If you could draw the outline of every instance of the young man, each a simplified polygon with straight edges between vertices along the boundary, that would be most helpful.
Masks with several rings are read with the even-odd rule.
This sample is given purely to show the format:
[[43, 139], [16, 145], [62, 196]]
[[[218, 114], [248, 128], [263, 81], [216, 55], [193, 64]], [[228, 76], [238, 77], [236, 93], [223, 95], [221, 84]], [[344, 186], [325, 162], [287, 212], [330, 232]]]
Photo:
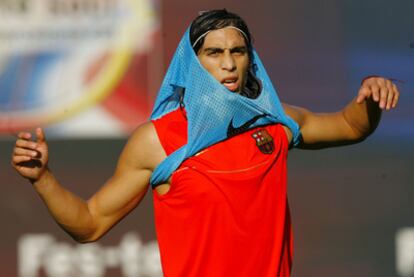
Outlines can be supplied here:
[[373, 132], [379, 121], [382, 110], [394, 108], [398, 102], [399, 92], [395, 85], [387, 79], [376, 77], [365, 79], [355, 99], [338, 113], [317, 114], [304, 109], [280, 103], [258, 57], [252, 48], [250, 34], [244, 21], [236, 15], [223, 10], [205, 12], [193, 21], [188, 36], [184, 37], [163, 83], [151, 122], [140, 125], [131, 136], [120, 157], [115, 173], [100, 190], [87, 201], [82, 200], [61, 186], [48, 167], [48, 148], [42, 128], [36, 129], [36, 141], [28, 131], [20, 133], [14, 149], [11, 165], [24, 177], [29, 179], [59, 225], [78, 242], [90, 242], [98, 239], [140, 203], [152, 179], [157, 234], [165, 276], [290, 276], [292, 253], [292, 241], [289, 211], [286, 196], [286, 159], [289, 146], [304, 148], [320, 148], [359, 142]]

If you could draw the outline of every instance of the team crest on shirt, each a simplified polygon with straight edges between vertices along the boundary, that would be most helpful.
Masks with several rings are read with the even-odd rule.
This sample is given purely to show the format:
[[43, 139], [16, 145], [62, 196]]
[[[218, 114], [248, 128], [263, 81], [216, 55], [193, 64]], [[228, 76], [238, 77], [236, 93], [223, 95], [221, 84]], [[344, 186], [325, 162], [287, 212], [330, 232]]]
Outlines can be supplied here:
[[274, 144], [273, 138], [268, 132], [266, 129], [260, 129], [258, 130], [252, 134], [253, 139], [255, 139], [257, 147], [258, 147], [261, 152], [265, 154], [269, 154], [273, 153], [275, 147]]

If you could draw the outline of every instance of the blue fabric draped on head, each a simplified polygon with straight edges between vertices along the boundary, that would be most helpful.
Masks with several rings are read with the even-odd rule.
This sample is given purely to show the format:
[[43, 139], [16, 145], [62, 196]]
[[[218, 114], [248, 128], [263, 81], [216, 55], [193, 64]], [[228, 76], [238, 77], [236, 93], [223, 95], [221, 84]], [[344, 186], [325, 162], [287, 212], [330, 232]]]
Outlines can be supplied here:
[[183, 100], [186, 111], [188, 123], [188, 140], [186, 144], [174, 152], [161, 162], [152, 174], [150, 182], [153, 187], [167, 181], [171, 175], [180, 165], [184, 160], [209, 146], [228, 138], [229, 126], [240, 126], [249, 121], [254, 123], [249, 128], [275, 123], [280, 123], [288, 127], [293, 132], [293, 145], [298, 145], [300, 134], [298, 124], [285, 114], [276, 92], [256, 52], [253, 50], [253, 62], [256, 66], [256, 77], [262, 81], [262, 91], [256, 99], [251, 99], [230, 91], [215, 79], [200, 63], [190, 43], [189, 32], [189, 27], [180, 42], [162, 84], [151, 117], [152, 121], [178, 108], [180, 104], [180, 96], [184, 88], [185, 94]]

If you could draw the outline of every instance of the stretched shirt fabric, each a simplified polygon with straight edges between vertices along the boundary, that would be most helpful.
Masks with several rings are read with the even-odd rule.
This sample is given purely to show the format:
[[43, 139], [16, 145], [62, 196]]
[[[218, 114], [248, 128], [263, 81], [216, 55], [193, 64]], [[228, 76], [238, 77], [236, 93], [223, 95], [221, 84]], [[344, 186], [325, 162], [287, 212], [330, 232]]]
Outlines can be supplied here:
[[167, 157], [154, 171], [151, 177], [151, 184], [155, 186], [168, 180], [171, 175], [183, 161], [205, 148], [230, 137], [234, 130], [245, 130], [259, 126], [274, 123], [280, 123], [289, 127], [293, 135], [293, 145], [298, 144], [300, 135], [298, 125], [290, 118], [286, 116], [273, 86], [257, 54], [253, 50], [253, 61], [256, 77], [260, 80], [262, 87], [260, 94], [256, 99], [251, 99], [230, 91], [210, 75], [200, 63], [190, 44], [189, 33], [189, 28], [181, 40], [162, 84], [151, 116], [151, 120], [157, 119], [180, 107], [180, 96], [184, 93], [183, 101], [187, 114], [188, 121], [187, 132], [188, 136], [185, 144]]
[[[208, 147], [195, 155], [185, 160], [172, 175], [170, 191], [162, 195], [153, 190], [156, 230], [164, 276], [169, 277], [189, 276], [200, 277], [226, 277], [230, 276], [247, 277], [255, 276], [266, 277], [290, 277], [292, 254], [292, 235], [286, 188], [286, 163], [288, 148], [287, 136], [281, 124], [274, 124], [255, 128]], [[187, 142], [187, 122], [182, 111], [178, 109], [153, 122], [162, 145], [168, 156]]]

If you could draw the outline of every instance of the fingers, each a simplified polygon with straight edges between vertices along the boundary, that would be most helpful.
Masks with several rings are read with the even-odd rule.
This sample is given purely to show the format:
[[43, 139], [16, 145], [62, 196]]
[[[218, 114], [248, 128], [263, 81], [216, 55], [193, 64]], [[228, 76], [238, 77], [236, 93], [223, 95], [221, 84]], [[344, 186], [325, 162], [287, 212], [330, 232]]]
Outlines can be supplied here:
[[388, 89], [389, 89], [391, 93], [388, 94], [387, 101], [386, 109], [389, 110], [392, 108], [396, 108], [395, 107], [398, 101], [399, 92], [397, 86], [390, 81], [388, 81]]
[[28, 132], [21, 132], [17, 135], [18, 139], [16, 140], [14, 149], [13, 150], [12, 164], [17, 165], [20, 163], [28, 161], [34, 159], [40, 159], [44, 157], [45, 147], [40, 144], [45, 141], [45, 136], [43, 131], [41, 128], [37, 128], [35, 132], [36, 132], [36, 141], [32, 141], [32, 134]]
[[12, 165], [16, 167], [20, 165], [21, 163], [30, 161], [31, 160], [39, 157], [40, 155], [38, 151], [36, 151], [36, 143], [22, 139], [18, 139], [16, 142], [13, 152], [12, 157]]
[[35, 142], [28, 140], [22, 139], [18, 139], [15, 144], [16, 147], [21, 148], [30, 149], [35, 151], [38, 146], [39, 145]]
[[39, 152], [32, 150], [21, 148], [16, 147], [14, 150], [14, 156], [27, 156], [33, 158], [35, 158], [39, 156]]
[[370, 94], [370, 90], [366, 87], [362, 87], [359, 92], [357, 98], [357, 100], [356, 100], [358, 104], [362, 103], [365, 99], [369, 98], [371, 93]]
[[18, 133], [17, 137], [20, 139], [28, 140], [31, 139], [32, 136], [31, 133], [27, 132], [21, 132], [19, 133]]
[[378, 86], [372, 86], [371, 89], [372, 93], [372, 97], [375, 102], [379, 102], [380, 100], [380, 90]]
[[45, 136], [44, 132], [42, 128], [36, 128], [36, 129], [35, 133], [36, 131], [37, 142], [42, 143], [40, 142], [45, 142]]
[[31, 140], [33, 135], [29, 132], [21, 132], [17, 135], [18, 139], [16, 143], [16, 146], [27, 148], [36, 149], [38, 146], [46, 141], [45, 134], [42, 128], [36, 128], [35, 132], [36, 136], [36, 140], [35, 141]]
[[383, 87], [381, 88], [380, 89], [380, 98], [379, 105], [381, 109], [383, 109], [387, 106], [387, 102], [388, 96], [391, 96], [391, 99], [393, 96], [390, 92], [389, 94], [388, 88], [384, 87]]
[[397, 89], [397, 92], [393, 99], [392, 109], [393, 107], [394, 109], [397, 105], [399, 98], [399, 93]]
[[13, 166], [17, 166], [22, 163], [30, 161], [32, 158], [29, 156], [19, 156], [13, 155], [12, 160], [12, 164]]
[[399, 96], [399, 92], [397, 86], [392, 82], [390, 80], [378, 77], [374, 77], [364, 81], [358, 94], [357, 103], [361, 103], [364, 100], [371, 97], [373, 101], [377, 102], [380, 108], [383, 109], [390, 110], [391, 108], [395, 108], [398, 102]]
[[23, 177], [32, 180], [30, 181], [38, 180], [47, 167], [48, 159], [48, 149], [45, 137], [44, 131], [40, 128], [36, 128], [35, 132], [36, 138], [29, 132], [20, 132], [17, 136], [17, 140], [16, 140], [12, 155], [11, 164], [17, 171]]

